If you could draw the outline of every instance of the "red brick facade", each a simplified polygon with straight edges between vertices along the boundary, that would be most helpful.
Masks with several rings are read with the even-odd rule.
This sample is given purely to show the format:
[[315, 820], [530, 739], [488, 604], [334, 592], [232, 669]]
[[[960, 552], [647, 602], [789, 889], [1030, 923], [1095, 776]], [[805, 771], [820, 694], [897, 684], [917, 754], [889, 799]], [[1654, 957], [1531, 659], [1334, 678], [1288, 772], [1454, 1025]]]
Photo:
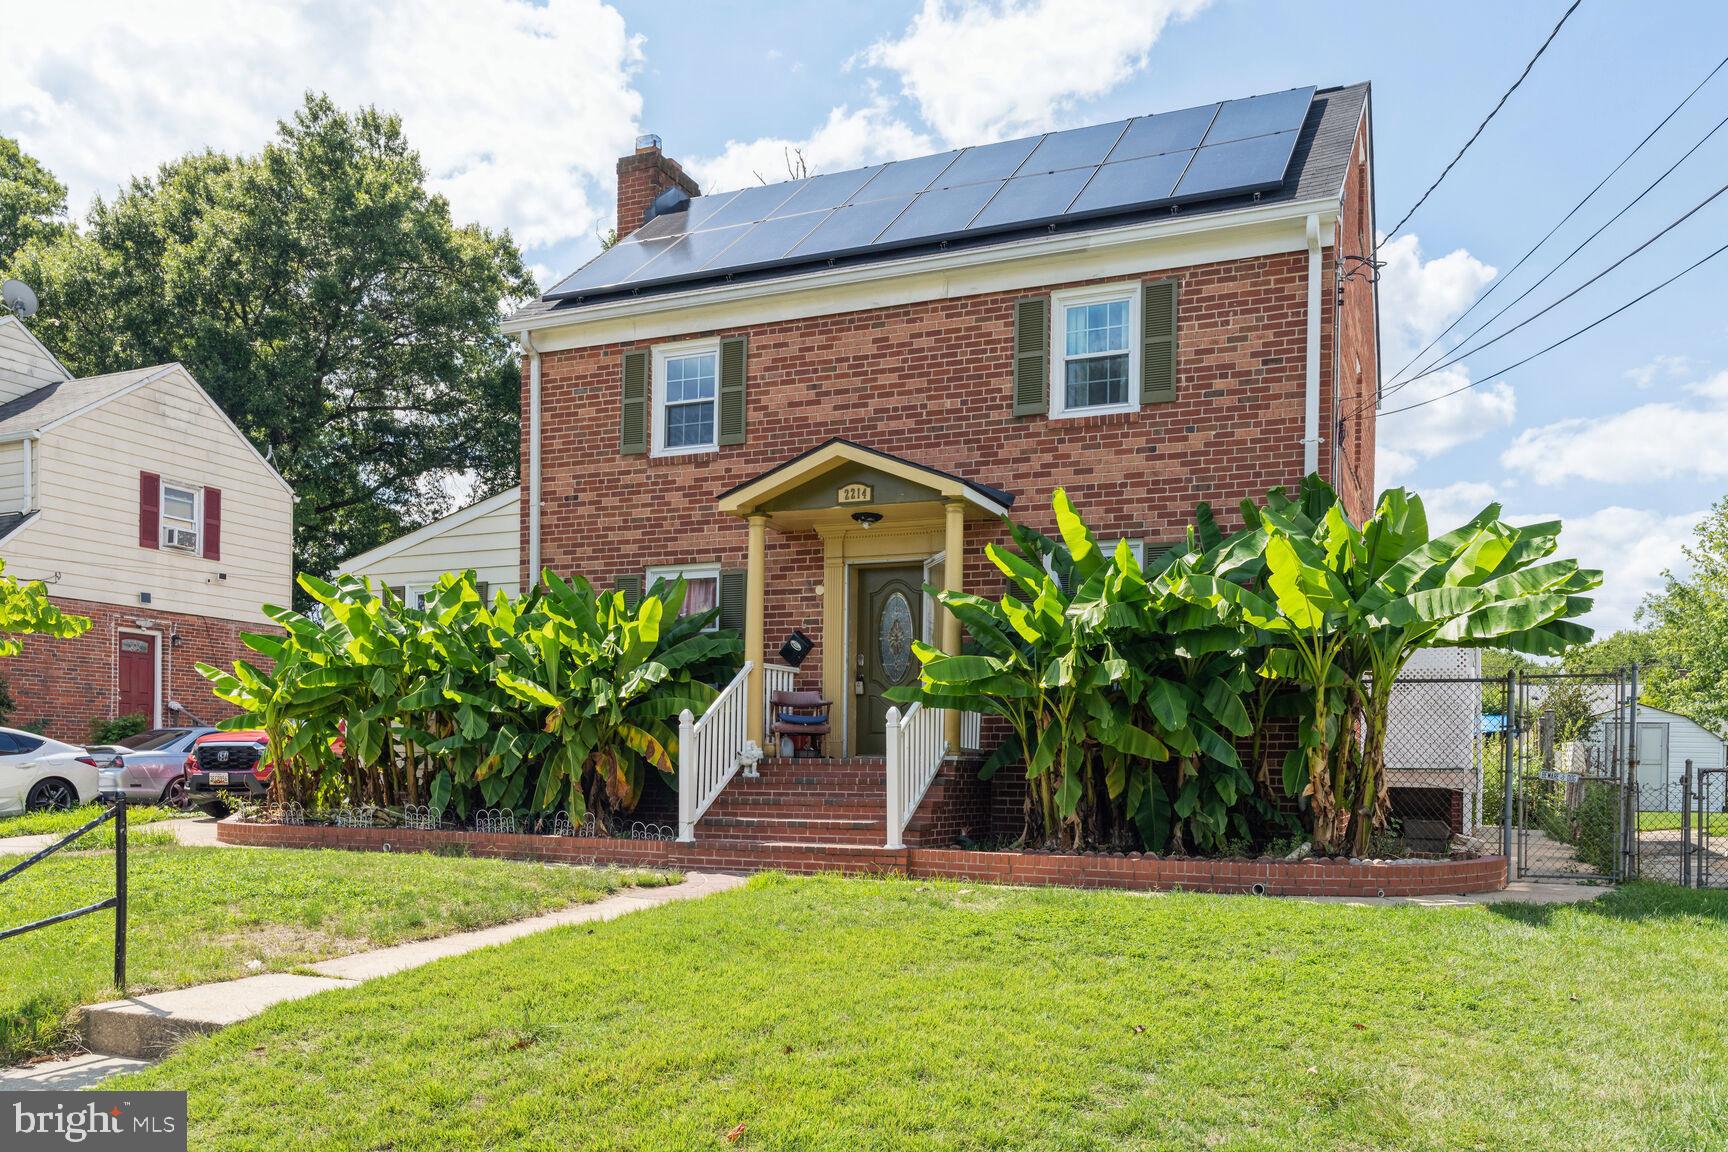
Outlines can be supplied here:
[[240, 643], [240, 632], [261, 630], [258, 626], [200, 616], [153, 611], [147, 606], [123, 607], [87, 601], [53, 598], [61, 611], [91, 618], [92, 629], [75, 639], [26, 636], [22, 654], [0, 663], [0, 672], [17, 704], [7, 724], [41, 729], [46, 735], [78, 744], [89, 741], [91, 721], [115, 718], [119, 707], [118, 650], [123, 631], [155, 633], [160, 661], [163, 723], [178, 723], [166, 710], [167, 701], [178, 700], [203, 722], [213, 723], [236, 710], [213, 696], [194, 666], [200, 662], [226, 668], [237, 658], [261, 659]]
[[1131, 853], [1052, 854], [911, 847], [897, 850], [847, 845], [745, 843], [714, 840], [685, 844], [676, 842], [397, 829], [366, 829], [243, 823], [225, 819], [217, 828], [223, 843], [257, 846], [431, 852], [458, 848], [474, 855], [566, 863], [706, 870], [895, 875], [1036, 886], [1193, 891], [1287, 896], [1364, 898], [1461, 895], [1502, 890], [1508, 881], [1506, 857], [1352, 863], [1342, 860], [1290, 862], [1267, 860], [1181, 858]]

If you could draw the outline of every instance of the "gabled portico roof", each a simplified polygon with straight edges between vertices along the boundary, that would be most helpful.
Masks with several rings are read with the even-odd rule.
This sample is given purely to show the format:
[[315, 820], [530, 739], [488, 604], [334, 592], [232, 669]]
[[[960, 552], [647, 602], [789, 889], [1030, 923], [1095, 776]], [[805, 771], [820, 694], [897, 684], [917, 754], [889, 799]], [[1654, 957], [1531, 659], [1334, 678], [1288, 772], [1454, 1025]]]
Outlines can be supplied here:
[[864, 470], [899, 480], [946, 500], [958, 500], [979, 511], [994, 516], [1005, 515], [1015, 499], [1011, 493], [836, 436], [771, 469], [722, 493], [717, 500], [720, 511], [735, 515], [746, 515], [761, 511], [778, 498], [782, 498], [835, 473]]

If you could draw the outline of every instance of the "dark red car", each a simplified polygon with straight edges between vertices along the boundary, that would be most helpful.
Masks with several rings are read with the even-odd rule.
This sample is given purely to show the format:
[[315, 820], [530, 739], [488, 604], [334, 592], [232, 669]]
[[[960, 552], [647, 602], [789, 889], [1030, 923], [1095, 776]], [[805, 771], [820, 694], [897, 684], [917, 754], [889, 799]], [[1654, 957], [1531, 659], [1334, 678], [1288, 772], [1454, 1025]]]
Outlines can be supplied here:
[[263, 799], [269, 794], [271, 765], [267, 755], [268, 739], [263, 730], [214, 731], [198, 738], [192, 745], [185, 762], [185, 776], [188, 800], [191, 805], [216, 814], [226, 811], [234, 799]]

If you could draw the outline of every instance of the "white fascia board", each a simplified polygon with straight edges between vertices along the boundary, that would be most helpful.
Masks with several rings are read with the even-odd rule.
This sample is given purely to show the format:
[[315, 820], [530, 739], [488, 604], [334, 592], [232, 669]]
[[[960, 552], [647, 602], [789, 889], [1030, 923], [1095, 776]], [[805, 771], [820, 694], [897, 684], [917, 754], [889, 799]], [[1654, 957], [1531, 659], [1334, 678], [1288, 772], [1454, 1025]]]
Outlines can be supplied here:
[[497, 511], [520, 500], [520, 486], [518, 485], [442, 517], [372, 549], [345, 560], [336, 567], [337, 575], [356, 575], [414, 545], [428, 541], [448, 530]]
[[533, 332], [536, 350], [548, 352], [661, 337], [675, 334], [1029, 288], [1072, 281], [1153, 272], [1168, 268], [1304, 250], [1306, 218], [1318, 214], [1323, 224], [1336, 222], [1342, 208], [1340, 196], [1329, 197], [1185, 219], [1179, 216], [1110, 229], [1047, 236], [966, 251], [936, 253], [845, 268], [823, 269], [746, 284], [719, 285], [597, 304], [569, 313], [549, 313], [503, 322], [505, 333]]

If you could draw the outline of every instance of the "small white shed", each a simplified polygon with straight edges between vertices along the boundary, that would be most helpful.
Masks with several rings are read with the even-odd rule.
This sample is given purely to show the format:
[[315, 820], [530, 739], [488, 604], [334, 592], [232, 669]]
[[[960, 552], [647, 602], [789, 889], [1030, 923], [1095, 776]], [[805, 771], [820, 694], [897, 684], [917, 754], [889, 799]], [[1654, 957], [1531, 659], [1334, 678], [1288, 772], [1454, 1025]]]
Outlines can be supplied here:
[[386, 585], [414, 605], [445, 573], [473, 568], [486, 596], [501, 589], [511, 596], [519, 595], [519, 488], [514, 486], [341, 563], [338, 574], [370, 577], [375, 585]]
[[[1682, 783], [1686, 762], [1690, 760], [1695, 770], [1721, 769], [1726, 765], [1724, 740], [1721, 736], [1681, 714], [1653, 707], [1640, 702], [1637, 709], [1636, 724], [1637, 781], [1639, 793], [1639, 809], [1645, 811], [1678, 811], [1681, 807]], [[1592, 734], [1592, 742], [1602, 749], [1621, 738], [1621, 720], [1605, 717]]]
[[1397, 810], [1403, 793], [1408, 799], [1404, 806], [1427, 818], [1444, 819], [1455, 832], [1471, 834], [1482, 821], [1482, 692], [1480, 651], [1460, 648], [1433, 648], [1416, 651], [1393, 687], [1385, 744], [1387, 783]]

